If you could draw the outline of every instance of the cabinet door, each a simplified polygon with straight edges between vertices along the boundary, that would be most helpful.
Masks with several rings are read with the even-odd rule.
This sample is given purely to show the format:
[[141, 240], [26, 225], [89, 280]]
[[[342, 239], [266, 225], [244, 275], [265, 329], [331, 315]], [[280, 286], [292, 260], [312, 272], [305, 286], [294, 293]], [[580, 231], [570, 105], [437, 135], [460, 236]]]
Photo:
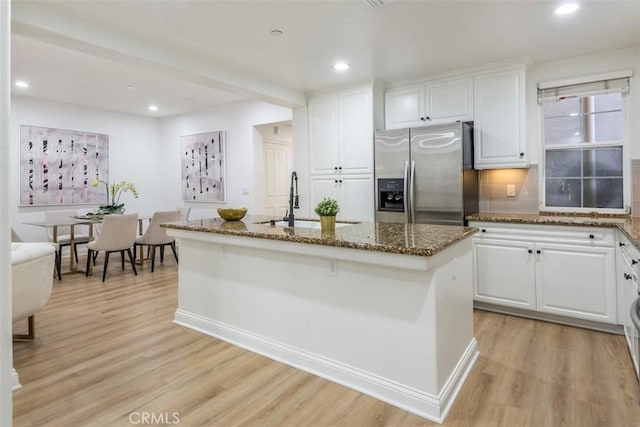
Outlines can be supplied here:
[[638, 289], [637, 282], [638, 278], [633, 268], [629, 264], [624, 264], [619, 274], [620, 283], [624, 291], [624, 305], [619, 309], [623, 310], [622, 316], [624, 317], [624, 330], [627, 343], [636, 373], [638, 373], [639, 365], [639, 353], [638, 332], [631, 320], [630, 311], [632, 304], [638, 296]]
[[338, 199], [338, 177], [328, 176], [310, 176], [310, 195], [309, 199], [310, 213], [313, 217], [315, 214], [313, 210], [317, 204], [322, 198], [327, 197]]
[[525, 122], [524, 117], [524, 70], [519, 70], [477, 77], [474, 80], [474, 145], [475, 169], [494, 168], [527, 167], [524, 143]]
[[347, 221], [355, 221], [370, 222], [374, 221], [374, 196], [373, 175], [358, 175], [356, 176], [341, 176], [339, 180], [338, 203], [339, 201], [340, 210], [337, 219]]
[[536, 243], [536, 273], [537, 307], [538, 311], [607, 323], [617, 323], [616, 310], [616, 294], [614, 249], [605, 247], [573, 246], [558, 244]]
[[472, 78], [437, 83], [427, 86], [425, 93], [427, 104], [426, 111], [430, 111], [427, 115], [427, 123], [438, 123], [449, 122], [459, 120], [464, 121], [473, 119], [473, 87]]
[[535, 262], [533, 254], [528, 252], [533, 250], [533, 243], [514, 241], [506, 241], [474, 238], [473, 250], [474, 254], [474, 276], [475, 300], [484, 302], [533, 310], [536, 308], [535, 284]]
[[338, 152], [338, 95], [328, 96], [310, 99], [308, 104], [309, 128], [310, 164], [312, 174], [319, 174], [336, 173], [339, 165]]
[[423, 85], [407, 88], [389, 90], [385, 94], [385, 129], [391, 129], [418, 126], [424, 125], [424, 117], [429, 114], [425, 110], [425, 91]]
[[374, 132], [373, 127], [373, 114], [372, 91], [371, 88], [340, 93], [340, 136], [339, 140], [340, 152], [339, 170], [344, 173], [373, 173]]

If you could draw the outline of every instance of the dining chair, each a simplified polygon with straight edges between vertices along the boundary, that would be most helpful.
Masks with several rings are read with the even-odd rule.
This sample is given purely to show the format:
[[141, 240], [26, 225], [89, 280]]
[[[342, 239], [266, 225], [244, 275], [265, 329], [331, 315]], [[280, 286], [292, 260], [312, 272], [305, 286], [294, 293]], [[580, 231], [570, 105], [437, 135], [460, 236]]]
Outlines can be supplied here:
[[[62, 250], [64, 246], [70, 246], [71, 242], [70, 226], [57, 226], [57, 234], [54, 239], [53, 227], [47, 227], [47, 232], [49, 241], [59, 244], [59, 248], [57, 254], [57, 259], [62, 260]], [[78, 262], [77, 245], [80, 244], [86, 244], [91, 240], [90, 238], [88, 226], [84, 225], [74, 225], [74, 242], [75, 240], [74, 251], [75, 261]], [[44, 213], [46, 222], [50, 223], [70, 221], [70, 217], [77, 215], [77, 211], [45, 211]]]
[[160, 247], [160, 261], [163, 262], [164, 258], [164, 246], [170, 246], [173, 252], [176, 262], [178, 262], [178, 258], [175, 243], [175, 238], [168, 235], [165, 228], [160, 227], [160, 224], [168, 222], [179, 221], [181, 213], [178, 209], [175, 211], [165, 211], [155, 212], [152, 217], [148, 227], [143, 235], [136, 238], [134, 245], [134, 254], [135, 256], [137, 246], [146, 246], [151, 249], [151, 271], [154, 272], [155, 262], [155, 248]]
[[134, 274], [137, 275], [134, 259], [131, 250], [135, 240], [137, 229], [138, 213], [132, 214], [119, 214], [105, 215], [102, 222], [101, 232], [96, 238], [87, 245], [88, 249], [86, 271], [86, 276], [89, 276], [90, 267], [90, 263], [95, 260], [94, 253], [104, 250], [105, 254], [102, 281], [105, 281], [108, 266], [109, 256], [112, 252], [121, 252], [122, 268], [124, 271], [125, 265], [125, 251], [127, 252]]

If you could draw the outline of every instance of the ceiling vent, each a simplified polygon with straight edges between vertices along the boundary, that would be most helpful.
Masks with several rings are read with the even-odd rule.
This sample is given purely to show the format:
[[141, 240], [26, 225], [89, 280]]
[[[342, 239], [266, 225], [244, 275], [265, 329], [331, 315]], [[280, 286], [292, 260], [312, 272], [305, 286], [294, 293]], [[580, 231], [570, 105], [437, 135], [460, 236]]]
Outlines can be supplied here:
[[384, 6], [384, 1], [385, 1], [389, 2], [389, 0], [363, 0], [372, 8], [376, 8]]

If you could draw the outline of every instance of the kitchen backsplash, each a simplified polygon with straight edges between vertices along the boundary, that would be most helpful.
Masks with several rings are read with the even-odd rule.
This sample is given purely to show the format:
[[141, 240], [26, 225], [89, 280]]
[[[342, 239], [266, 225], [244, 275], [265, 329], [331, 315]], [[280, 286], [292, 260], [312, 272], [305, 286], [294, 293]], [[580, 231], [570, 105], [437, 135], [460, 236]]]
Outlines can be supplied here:
[[632, 206], [631, 204], [632, 212], [632, 216], [636, 217], [640, 217], [640, 159], [632, 159], [631, 166], [632, 164]]
[[[538, 186], [538, 167], [534, 165], [527, 169], [483, 170], [479, 172], [480, 186], [479, 192], [480, 202], [480, 212], [523, 213], [538, 213], [539, 209], [538, 204], [539, 195]], [[640, 218], [640, 159], [632, 159], [632, 216]], [[515, 197], [507, 197], [507, 187], [510, 183], [515, 185]]]
[[[508, 169], [484, 170], [480, 171], [479, 176], [480, 185], [479, 192], [479, 206], [481, 212], [526, 213], [536, 213], [539, 211], [538, 204], [539, 197], [538, 193], [538, 171], [537, 166], [533, 165], [528, 169]], [[515, 196], [511, 197], [507, 195], [508, 185], [514, 185], [515, 189]]]

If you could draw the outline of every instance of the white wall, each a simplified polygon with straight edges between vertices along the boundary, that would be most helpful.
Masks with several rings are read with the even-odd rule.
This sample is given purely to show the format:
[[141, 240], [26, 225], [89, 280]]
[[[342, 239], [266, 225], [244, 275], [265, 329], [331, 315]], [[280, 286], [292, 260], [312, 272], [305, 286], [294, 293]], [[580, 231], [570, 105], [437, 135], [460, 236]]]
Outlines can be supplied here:
[[21, 124], [100, 133], [109, 134], [109, 159], [110, 181], [119, 180], [134, 182], [141, 196], [137, 200], [129, 193], [125, 193], [120, 200], [126, 204], [127, 212], [148, 215], [154, 211], [169, 207], [174, 208], [174, 204], [166, 205], [164, 201], [166, 195], [162, 185], [157, 185], [162, 181], [164, 173], [162, 165], [163, 153], [159, 119], [112, 112], [24, 97], [13, 97], [10, 126], [11, 151], [10, 156], [12, 187], [9, 203], [11, 211], [12, 225], [21, 237], [27, 240], [46, 240], [46, 230], [42, 228], [21, 224], [26, 221], [38, 221], [44, 219], [44, 211], [48, 209], [76, 209], [81, 213], [93, 209], [97, 205], [75, 205], [52, 208], [43, 206], [31, 207], [19, 207], [19, 166], [20, 156], [19, 143], [20, 139], [19, 128]]
[[628, 97], [629, 119], [629, 138], [631, 150], [631, 158], [640, 158], [640, 123], [638, 119], [640, 112], [640, 50], [636, 48], [628, 48], [579, 57], [550, 62], [533, 64], [527, 72], [527, 85], [526, 89], [527, 105], [527, 144], [529, 160], [531, 164], [539, 164], [541, 157], [542, 132], [540, 110], [537, 100], [537, 84], [541, 82], [585, 76], [621, 70], [630, 69], [634, 71], [634, 75], [631, 79], [630, 93]]
[[[251, 214], [255, 194], [254, 181], [254, 126], [269, 123], [291, 120], [292, 116], [291, 109], [273, 105], [259, 101], [246, 101], [188, 114], [163, 119], [161, 128], [163, 156], [162, 165], [163, 172], [161, 185], [167, 206], [187, 205], [192, 207], [190, 219], [218, 216], [214, 209], [221, 206], [237, 207], [246, 206]], [[210, 203], [182, 202], [181, 187], [180, 136], [215, 131], [224, 130], [226, 134], [226, 203]], [[247, 194], [243, 194], [244, 188]]]

